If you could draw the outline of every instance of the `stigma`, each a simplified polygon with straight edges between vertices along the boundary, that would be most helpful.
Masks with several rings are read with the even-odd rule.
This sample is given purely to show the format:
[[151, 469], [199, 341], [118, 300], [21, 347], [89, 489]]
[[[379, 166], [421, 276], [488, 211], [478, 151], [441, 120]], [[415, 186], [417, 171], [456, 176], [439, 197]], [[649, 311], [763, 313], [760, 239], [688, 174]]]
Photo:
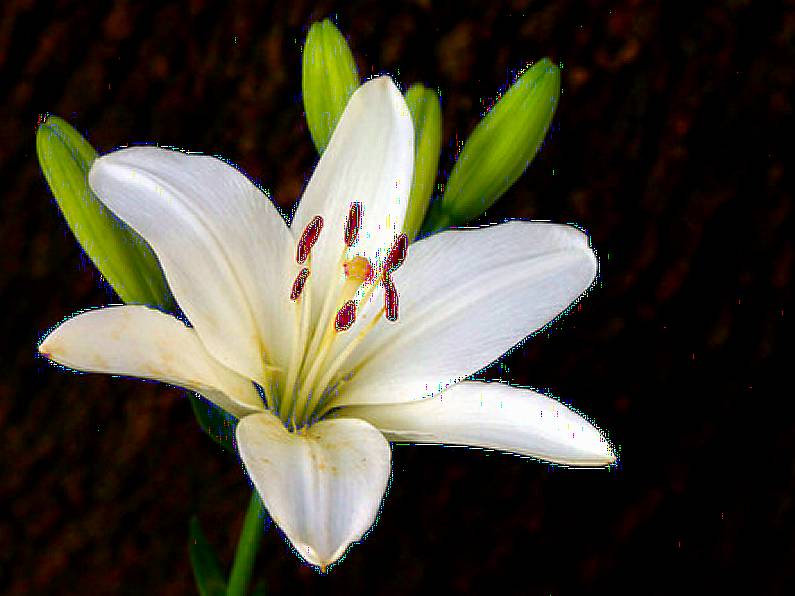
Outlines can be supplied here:
[[373, 270], [372, 266], [367, 258], [358, 255], [343, 263], [343, 270], [346, 280], [358, 281], [360, 284], [372, 281], [373, 275]]

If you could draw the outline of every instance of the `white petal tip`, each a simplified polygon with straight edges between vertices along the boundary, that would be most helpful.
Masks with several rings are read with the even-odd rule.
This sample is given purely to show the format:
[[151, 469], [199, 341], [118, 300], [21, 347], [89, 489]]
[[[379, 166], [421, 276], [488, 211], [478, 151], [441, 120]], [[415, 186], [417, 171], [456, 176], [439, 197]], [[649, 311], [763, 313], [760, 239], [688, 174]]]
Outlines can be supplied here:
[[115, 164], [121, 158], [123, 158], [124, 154], [134, 149], [129, 147], [127, 148], [123, 148], [97, 157], [92, 164], [89, 173], [89, 183], [91, 184], [92, 179], [103, 172], [106, 168]]
[[354, 96], [368, 96], [369, 100], [378, 95], [382, 97], [386, 96], [393, 105], [398, 109], [401, 116], [410, 118], [407, 105], [405, 102], [403, 95], [390, 76], [386, 75], [382, 75], [366, 82], [357, 90]]
[[39, 353], [46, 358], [52, 360], [52, 347], [49, 341], [49, 336], [45, 340], [40, 343], [37, 348]]
[[579, 457], [574, 457], [566, 464], [576, 467], [607, 467], [613, 465], [617, 460], [617, 455], [615, 450], [606, 438], [600, 434], [598, 439], [590, 441], [581, 445], [581, 452]]
[[93, 162], [89, 171], [88, 178], [89, 185], [94, 192], [99, 195], [105, 197], [107, 189], [108, 180], [128, 175], [124, 170], [126, 170], [124, 160], [127, 153], [132, 152], [137, 148], [133, 148], [120, 149], [99, 157]]
[[565, 466], [580, 467], [608, 467], [617, 461], [616, 451], [607, 438], [597, 427], [574, 411], [566, 407], [564, 412], [569, 419], [559, 427], [560, 434], [558, 440], [560, 446], [564, 448], [559, 452], [559, 458], [549, 459]]
[[601, 446], [601, 450], [598, 454], [598, 463], [595, 465], [606, 467], [615, 464], [617, 460], [617, 456], [615, 450], [605, 439]]
[[319, 572], [325, 574], [329, 569], [329, 567], [336, 563], [346, 552], [350, 544], [346, 544], [335, 552], [330, 554], [322, 554], [317, 551], [311, 546], [307, 544], [298, 544], [295, 549], [305, 561], [311, 565], [318, 568]]
[[371, 87], [379, 87], [384, 90], [397, 90], [397, 88], [391, 77], [388, 75], [382, 75], [372, 79], [364, 84]]
[[595, 272], [598, 265], [598, 261], [591, 245], [590, 236], [584, 231], [572, 225], [559, 226], [573, 246], [574, 246], [582, 250], [587, 256]]
[[95, 193], [103, 197], [103, 203], [108, 201], [107, 191], [115, 187], [107, 186], [121, 180], [128, 184], [140, 184], [145, 183], [146, 177], [140, 173], [149, 167], [153, 160], [162, 160], [185, 155], [182, 151], [150, 145], [124, 147], [103, 155], [94, 160], [91, 166], [88, 177], [89, 185]]
[[50, 333], [38, 346], [38, 352], [47, 359], [57, 363], [59, 355], [62, 355], [63, 347], [60, 342], [58, 342], [55, 336], [57, 330]]

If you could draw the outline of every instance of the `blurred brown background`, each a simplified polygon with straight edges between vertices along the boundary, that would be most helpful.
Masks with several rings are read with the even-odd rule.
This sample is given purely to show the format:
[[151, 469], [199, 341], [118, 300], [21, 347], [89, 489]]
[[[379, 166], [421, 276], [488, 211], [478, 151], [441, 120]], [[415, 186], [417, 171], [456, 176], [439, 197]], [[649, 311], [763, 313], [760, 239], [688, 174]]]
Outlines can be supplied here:
[[289, 211], [316, 162], [300, 104], [300, 50], [309, 23], [332, 14], [349, 39], [363, 74], [390, 72], [404, 87], [418, 81], [440, 88], [443, 98], [446, 170], [453, 163], [454, 149], [516, 70], [546, 54], [563, 64], [563, 94], [549, 140], [529, 171], [483, 221], [522, 217], [577, 223], [589, 230], [601, 260], [601, 283], [574, 313], [485, 373], [554, 392], [595, 418], [621, 448], [621, 466], [611, 471], [567, 470], [504, 455], [428, 446], [394, 448], [393, 483], [374, 531], [325, 577], [300, 564], [274, 527], [267, 532], [257, 569], [274, 593], [414, 594], [436, 589], [445, 594], [715, 593], [792, 593], [795, 563], [795, 422], [785, 413], [793, 392], [783, 373], [786, 323], [792, 315], [793, 215], [785, 149], [791, 145], [795, 19], [792, 3], [736, 1], [682, 3], [521, 1], [499, 3], [253, 2], [41, 2], [6, 0], [0, 9], [0, 250], [2, 307], [0, 401], [0, 590], [12, 594], [191, 594], [194, 589], [186, 552], [187, 521], [194, 512], [229, 563], [250, 490], [239, 463], [201, 434], [181, 391], [149, 383], [64, 372], [37, 358], [34, 346], [47, 329], [75, 311], [116, 301], [72, 240], [38, 169], [33, 140], [38, 114], [52, 112], [74, 123], [101, 152], [128, 143], [153, 142], [223, 155], [241, 166]]

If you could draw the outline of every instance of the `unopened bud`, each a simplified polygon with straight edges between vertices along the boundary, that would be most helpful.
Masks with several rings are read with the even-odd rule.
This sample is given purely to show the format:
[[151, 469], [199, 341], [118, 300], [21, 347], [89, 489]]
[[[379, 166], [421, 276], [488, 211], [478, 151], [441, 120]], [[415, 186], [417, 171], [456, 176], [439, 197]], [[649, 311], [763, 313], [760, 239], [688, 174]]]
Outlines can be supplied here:
[[164, 275], [152, 250], [141, 237], [107, 209], [92, 191], [88, 182], [88, 172], [97, 155], [92, 146], [67, 122], [55, 116], [49, 116], [39, 127], [36, 134], [36, 148], [40, 166], [59, 207], [80, 245], [103, 276], [124, 302], [145, 304], [168, 309], [173, 303]]
[[319, 153], [323, 152], [350, 97], [359, 85], [359, 76], [352, 53], [344, 37], [332, 22], [327, 19], [319, 23], [315, 23], [310, 27], [303, 50], [302, 77], [303, 102], [310, 134]]
[[433, 231], [452, 225], [462, 225], [482, 214], [507, 190], [511, 187], [528, 166], [540, 147], [550, 124], [560, 95], [560, 70], [545, 57], [523, 73], [480, 122], [467, 140], [450, 175], [442, 199], [433, 205], [425, 224], [425, 231]]
[[409, 240], [413, 240], [421, 229], [433, 192], [441, 149], [442, 117], [439, 97], [436, 91], [426, 88], [419, 83], [409, 89], [405, 97], [414, 124], [415, 140], [415, 157], [413, 178], [407, 211], [403, 229]]

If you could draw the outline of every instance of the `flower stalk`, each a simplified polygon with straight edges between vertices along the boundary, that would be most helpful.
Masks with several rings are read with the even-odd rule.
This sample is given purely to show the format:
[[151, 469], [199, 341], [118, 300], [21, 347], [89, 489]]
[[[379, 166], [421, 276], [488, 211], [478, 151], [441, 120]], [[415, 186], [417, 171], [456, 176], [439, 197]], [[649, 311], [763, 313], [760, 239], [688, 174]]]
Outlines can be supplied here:
[[268, 523], [266, 514], [262, 506], [260, 498], [256, 491], [252, 491], [251, 496], [244, 519], [229, 578], [226, 596], [245, 596], [247, 593], [263, 534], [263, 525]]

